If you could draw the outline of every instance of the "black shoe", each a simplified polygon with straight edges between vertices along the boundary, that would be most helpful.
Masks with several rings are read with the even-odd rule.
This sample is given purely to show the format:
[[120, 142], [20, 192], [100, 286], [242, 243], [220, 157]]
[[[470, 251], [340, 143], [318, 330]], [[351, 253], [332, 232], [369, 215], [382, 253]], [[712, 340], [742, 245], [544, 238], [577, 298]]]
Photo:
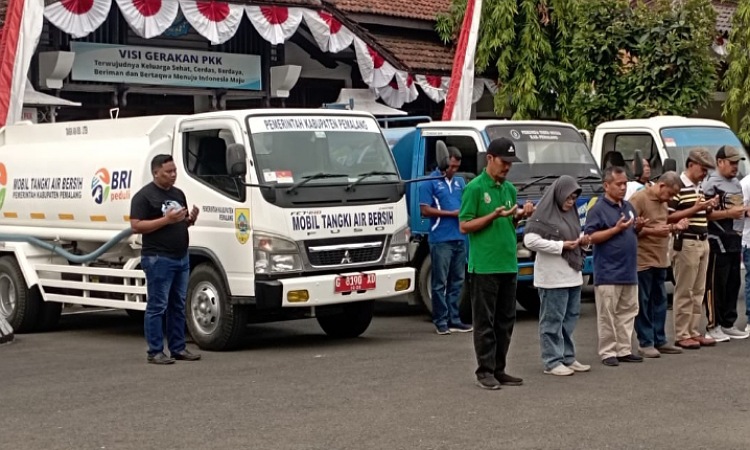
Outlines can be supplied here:
[[494, 375], [498, 382], [499, 381], [501, 385], [514, 386], [521, 386], [523, 383], [523, 379], [509, 375], [505, 373]]
[[497, 379], [491, 376], [480, 378], [477, 379], [476, 383], [480, 388], [490, 390], [497, 390], [501, 389], [501, 386]]
[[201, 359], [201, 355], [192, 353], [187, 350], [183, 350], [183, 351], [172, 355], [173, 359], [179, 361], [197, 361]]
[[618, 358], [614, 357], [609, 357], [602, 360], [602, 364], [613, 367], [619, 366], [619, 363]]
[[148, 355], [147, 362], [151, 364], [164, 365], [174, 364], [176, 359], [167, 356], [162, 352], [156, 354], [152, 355]]
[[632, 354], [631, 354], [621, 357], [617, 357], [618, 361], [622, 362], [639, 363], [643, 361], [643, 358], [640, 356]]

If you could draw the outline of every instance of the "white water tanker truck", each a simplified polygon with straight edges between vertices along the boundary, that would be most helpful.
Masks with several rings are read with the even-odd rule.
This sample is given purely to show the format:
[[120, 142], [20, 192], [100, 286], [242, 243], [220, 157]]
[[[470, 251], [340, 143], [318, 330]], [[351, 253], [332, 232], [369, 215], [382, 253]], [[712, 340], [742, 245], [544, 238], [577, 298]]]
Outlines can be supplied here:
[[63, 304], [116, 308], [139, 314], [146, 308], [144, 274], [140, 267], [140, 235], [132, 235], [129, 226], [130, 198], [151, 179], [150, 160], [157, 154], [172, 154], [178, 169], [177, 185], [200, 211], [197, 223], [190, 230], [190, 275], [187, 302], [187, 327], [194, 341], [203, 349], [223, 350], [237, 345], [248, 323], [315, 317], [327, 335], [354, 338], [366, 330], [373, 316], [373, 301], [412, 292], [415, 271], [407, 266], [409, 235], [404, 189], [389, 148], [375, 119], [369, 114], [337, 110], [264, 110], [214, 112], [187, 116], [162, 116], [47, 124], [20, 124], [0, 129], [0, 312], [18, 333], [51, 328], [58, 322]]

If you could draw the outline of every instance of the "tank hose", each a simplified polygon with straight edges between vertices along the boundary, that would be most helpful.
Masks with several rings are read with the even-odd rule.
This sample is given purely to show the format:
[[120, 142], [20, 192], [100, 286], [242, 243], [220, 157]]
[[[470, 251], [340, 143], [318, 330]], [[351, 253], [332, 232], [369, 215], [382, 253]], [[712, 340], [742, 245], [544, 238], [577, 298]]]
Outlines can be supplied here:
[[131, 227], [123, 230], [107, 242], [91, 253], [84, 255], [79, 255], [71, 253], [55, 244], [27, 235], [15, 234], [0, 234], [0, 241], [11, 242], [24, 242], [53, 252], [60, 256], [66, 258], [69, 262], [77, 264], [84, 264], [95, 260], [107, 251], [122, 241], [133, 234]]

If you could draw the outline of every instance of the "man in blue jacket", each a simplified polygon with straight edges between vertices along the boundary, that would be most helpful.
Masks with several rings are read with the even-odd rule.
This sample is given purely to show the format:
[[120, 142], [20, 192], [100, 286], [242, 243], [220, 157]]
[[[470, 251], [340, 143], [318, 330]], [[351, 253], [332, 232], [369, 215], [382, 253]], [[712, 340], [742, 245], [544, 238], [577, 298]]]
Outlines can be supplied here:
[[439, 167], [429, 176], [443, 178], [424, 182], [420, 187], [420, 212], [423, 217], [429, 217], [431, 225], [428, 237], [432, 266], [431, 298], [434, 324], [438, 335], [447, 335], [453, 332], [471, 332], [472, 327], [461, 322], [459, 314], [459, 299], [463, 285], [466, 261], [466, 239], [459, 229], [458, 215], [465, 183], [464, 178], [455, 176], [461, 164], [461, 153], [456, 147], [448, 147], [448, 159], [439, 162]]

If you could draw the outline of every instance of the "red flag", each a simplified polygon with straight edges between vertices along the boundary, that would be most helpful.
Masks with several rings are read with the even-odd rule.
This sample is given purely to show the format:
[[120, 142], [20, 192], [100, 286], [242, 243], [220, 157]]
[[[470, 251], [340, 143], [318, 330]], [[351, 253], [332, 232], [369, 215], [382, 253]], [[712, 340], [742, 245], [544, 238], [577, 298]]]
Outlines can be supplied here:
[[6, 20], [0, 38], [0, 125], [12, 124], [20, 120], [22, 115], [23, 99], [30, 63], [41, 35], [43, 23], [44, 0], [10, 0], [7, 5]]
[[468, 0], [454, 59], [452, 74], [442, 118], [444, 120], [466, 120], [470, 118], [473, 93], [475, 59], [482, 5], [482, 0]]

